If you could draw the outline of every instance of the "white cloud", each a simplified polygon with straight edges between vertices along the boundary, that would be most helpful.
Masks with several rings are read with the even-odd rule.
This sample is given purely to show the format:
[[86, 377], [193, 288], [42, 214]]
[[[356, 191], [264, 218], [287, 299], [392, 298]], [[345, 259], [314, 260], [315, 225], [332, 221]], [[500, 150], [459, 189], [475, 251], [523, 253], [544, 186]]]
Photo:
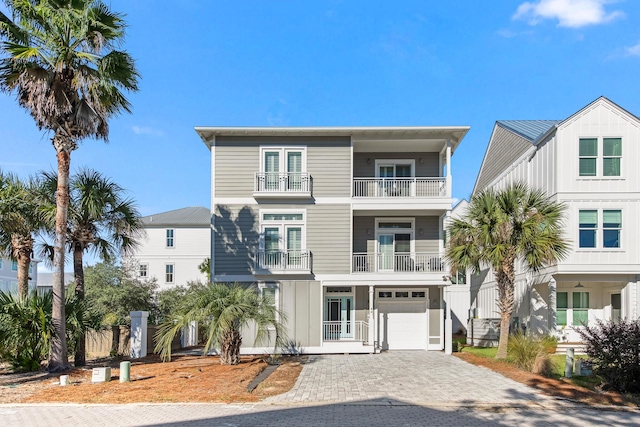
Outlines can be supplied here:
[[160, 130], [154, 129], [150, 127], [132, 126], [132, 129], [135, 134], [140, 135], [162, 136], [164, 136], [164, 132]]
[[605, 11], [605, 5], [612, 2], [612, 0], [540, 0], [536, 2], [524, 2], [518, 8], [512, 19], [524, 19], [528, 21], [530, 25], [535, 25], [541, 21], [547, 19], [557, 19], [559, 27], [577, 28], [589, 25], [595, 25], [609, 22], [624, 15], [622, 11], [616, 10], [609, 12]]
[[640, 56], [640, 42], [635, 45], [630, 47], [626, 47], [625, 50], [626, 56]]

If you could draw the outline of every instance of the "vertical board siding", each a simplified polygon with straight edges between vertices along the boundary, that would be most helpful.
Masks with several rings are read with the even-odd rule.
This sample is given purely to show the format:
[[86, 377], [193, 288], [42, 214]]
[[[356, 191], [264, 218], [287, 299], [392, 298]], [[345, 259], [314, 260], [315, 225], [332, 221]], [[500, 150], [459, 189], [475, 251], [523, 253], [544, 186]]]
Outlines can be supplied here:
[[[437, 177], [441, 176], [439, 168], [439, 153], [435, 152], [409, 152], [405, 153], [391, 152], [382, 153], [378, 152], [370, 153], [354, 152], [353, 169], [354, 178], [367, 178], [376, 176], [375, 163], [376, 159], [411, 159], [415, 160], [415, 177]], [[422, 158], [422, 163], [419, 162]]]
[[351, 217], [350, 204], [327, 204], [307, 207], [307, 249], [312, 252], [313, 274], [350, 274], [351, 243], [350, 239]]

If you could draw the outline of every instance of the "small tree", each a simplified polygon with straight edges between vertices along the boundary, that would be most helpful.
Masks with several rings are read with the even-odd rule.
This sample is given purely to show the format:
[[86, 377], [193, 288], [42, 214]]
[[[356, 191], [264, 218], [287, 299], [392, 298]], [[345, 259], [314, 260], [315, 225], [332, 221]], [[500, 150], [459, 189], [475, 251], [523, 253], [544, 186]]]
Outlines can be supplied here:
[[211, 278], [211, 273], [210, 269], [211, 259], [208, 257], [203, 260], [203, 261], [198, 267], [199, 271], [207, 276], [207, 282], [210, 282]]
[[604, 388], [624, 392], [636, 393], [640, 391], [640, 320], [624, 320], [605, 322], [599, 319], [595, 326], [586, 326], [576, 329], [586, 345], [586, 352], [593, 364], [593, 371], [602, 378]]
[[242, 342], [241, 329], [253, 322], [257, 328], [256, 342], [264, 341], [269, 336], [270, 332], [269, 328], [273, 328], [275, 346], [280, 347], [284, 343], [285, 337], [281, 321], [285, 317], [276, 307], [272, 297], [267, 295], [261, 296], [255, 286], [243, 287], [239, 285], [209, 284], [199, 290], [190, 300], [190, 304], [162, 322], [156, 336], [158, 341], [155, 350], [166, 361], [171, 359], [171, 343], [178, 332], [184, 327], [188, 326], [194, 321], [203, 323], [207, 332], [207, 340], [203, 351], [205, 355], [215, 348], [220, 349], [220, 364], [235, 365], [240, 362], [240, 349]]
[[541, 191], [531, 190], [523, 183], [515, 183], [500, 191], [489, 189], [483, 191], [472, 198], [465, 215], [460, 219], [454, 219], [449, 228], [450, 239], [445, 256], [454, 270], [467, 269], [475, 273], [485, 266], [489, 266], [494, 270], [498, 291], [498, 299], [497, 303], [501, 318], [499, 344], [496, 358], [503, 359], [507, 356], [508, 337], [511, 317], [515, 302], [514, 287], [516, 272], [516, 261], [520, 259], [528, 270], [536, 271], [564, 258], [568, 252], [568, 246], [562, 236], [562, 225], [564, 205], [553, 201]]

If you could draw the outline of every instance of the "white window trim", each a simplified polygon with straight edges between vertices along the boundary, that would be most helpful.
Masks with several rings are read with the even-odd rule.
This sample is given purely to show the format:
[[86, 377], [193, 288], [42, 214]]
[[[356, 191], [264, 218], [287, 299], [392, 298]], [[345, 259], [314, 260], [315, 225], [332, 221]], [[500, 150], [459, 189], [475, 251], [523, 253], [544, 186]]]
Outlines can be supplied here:
[[[404, 231], [411, 235], [410, 246], [410, 252], [415, 253], [415, 217], [406, 218], [408, 217], [391, 217], [389, 218], [383, 217], [381, 218], [375, 218], [375, 241], [376, 253], [380, 253], [379, 240], [379, 235], [383, 235], [392, 234], [392, 231]], [[411, 229], [380, 229], [379, 226], [380, 222], [411, 222]]]
[[[281, 244], [281, 250], [285, 250], [283, 246], [286, 244], [286, 239], [285, 230], [286, 226], [301, 226], [301, 250], [306, 250], [306, 244], [307, 214], [306, 209], [260, 209], [259, 214], [260, 225], [259, 248], [261, 251], [265, 250], [264, 233], [266, 228], [278, 227]], [[302, 220], [263, 220], [263, 214], [302, 214]]]
[[[622, 148], [624, 151], [624, 141], [626, 139], [622, 136], [602, 136], [598, 137], [594, 136], [579, 136], [577, 142], [578, 165], [577, 170], [578, 180], [625, 180], [625, 170], [623, 162], [624, 156], [624, 152], [621, 156], [604, 156], [604, 139], [617, 138], [621, 139], [622, 143]], [[620, 158], [620, 176], [604, 176], [603, 164], [605, 158]], [[597, 156], [580, 156], [580, 139], [597, 139]], [[580, 175], [580, 158], [596, 158], [596, 173], [594, 176]]]
[[302, 152], [301, 159], [301, 173], [307, 173], [307, 155], [305, 146], [260, 146], [260, 160], [259, 171], [263, 173], [267, 171], [264, 170], [265, 160], [265, 152], [279, 152], [279, 173], [286, 173], [287, 159], [287, 152]]
[[[279, 323], [280, 319], [279, 312], [281, 308], [280, 299], [280, 287], [278, 282], [258, 282], [258, 289], [261, 298], [263, 295], [263, 289], [268, 288], [275, 289], [274, 297], [275, 307], [277, 311], [276, 315], [276, 319]], [[275, 329], [272, 325], [267, 328], [269, 330], [273, 330]]]
[[[174, 249], [175, 247], [175, 236], [176, 238], [175, 228], [168, 228], [166, 229], [165, 230], [165, 247], [168, 249]], [[170, 246], [168, 245], [169, 241], [168, 231], [169, 232], [170, 231], [172, 232], [171, 237], [171, 241], [172, 245]]]
[[[604, 252], [624, 252], [624, 248], [623, 231], [626, 223], [625, 218], [624, 209], [619, 207], [606, 207], [594, 208], [586, 207], [577, 209], [577, 233], [575, 242], [577, 242], [576, 252]], [[596, 234], [595, 247], [580, 247], [580, 218], [579, 220], [580, 211], [593, 211], [597, 211], [597, 218], [598, 222], [595, 229]], [[620, 211], [621, 215], [622, 227], [619, 228], [619, 238], [620, 242], [618, 247], [604, 247], [604, 216], [603, 211]], [[613, 230], [615, 229], [609, 228], [607, 230]]]
[[[428, 289], [420, 288], [393, 288], [376, 288], [375, 292], [375, 298], [377, 301], [412, 302], [425, 302], [429, 300], [428, 296], [429, 294]], [[413, 297], [411, 292], [424, 292], [426, 296], [422, 297]], [[379, 294], [381, 292], [392, 292], [392, 297], [380, 297]], [[396, 297], [396, 292], [408, 292], [408, 297]]]
[[[165, 279], [164, 283], [172, 284], [175, 283], [175, 278], [176, 280], [175, 273], [175, 264], [173, 263], [166, 263], [165, 266], [165, 272], [164, 279]], [[171, 281], [167, 281], [167, 275], [169, 274], [167, 271], [167, 267], [170, 266], [172, 267], [171, 272]]]
[[380, 171], [379, 167], [387, 165], [393, 165], [394, 167], [399, 164], [411, 164], [411, 178], [415, 178], [416, 176], [415, 163], [415, 159], [375, 159], [375, 177], [380, 179]]

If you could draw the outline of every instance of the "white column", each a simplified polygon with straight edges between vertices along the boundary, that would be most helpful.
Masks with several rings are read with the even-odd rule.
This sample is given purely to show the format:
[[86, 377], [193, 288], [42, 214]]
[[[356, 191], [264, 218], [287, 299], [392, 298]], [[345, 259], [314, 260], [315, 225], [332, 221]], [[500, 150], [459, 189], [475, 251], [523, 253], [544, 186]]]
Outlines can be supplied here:
[[[368, 321], [369, 325], [368, 332], [368, 343], [373, 346], [375, 345], [374, 341], [375, 337], [374, 332], [375, 327], [374, 306], [374, 285], [369, 285], [369, 317]], [[374, 351], [375, 353], [375, 346]]]
[[557, 325], [557, 303], [556, 280], [553, 278], [551, 278], [548, 285], [549, 295], [549, 299], [548, 306], [549, 314], [548, 325], [550, 334], [555, 334]]
[[146, 357], [147, 353], [147, 320], [149, 313], [148, 311], [130, 311], [131, 324], [130, 347], [130, 357], [133, 359]]
[[182, 334], [181, 343], [182, 347], [189, 347], [196, 346], [198, 341], [198, 322], [193, 321], [187, 326], [182, 329]]
[[446, 308], [445, 331], [445, 354], [449, 355], [452, 354], [452, 329], [451, 306], [451, 294], [449, 286], [444, 288], [444, 293]]
[[215, 174], [216, 170], [215, 153], [215, 137], [214, 137], [210, 144], [211, 160], [211, 224], [210, 247], [210, 282], [215, 282], [214, 278], [215, 274], [215, 238], [216, 240], [215, 231], [215, 208], [216, 204], [215, 193]]
[[451, 164], [451, 147], [452, 145], [450, 140], [447, 140], [446, 151], [446, 181], [447, 193], [447, 197], [452, 197], [452, 187]]

